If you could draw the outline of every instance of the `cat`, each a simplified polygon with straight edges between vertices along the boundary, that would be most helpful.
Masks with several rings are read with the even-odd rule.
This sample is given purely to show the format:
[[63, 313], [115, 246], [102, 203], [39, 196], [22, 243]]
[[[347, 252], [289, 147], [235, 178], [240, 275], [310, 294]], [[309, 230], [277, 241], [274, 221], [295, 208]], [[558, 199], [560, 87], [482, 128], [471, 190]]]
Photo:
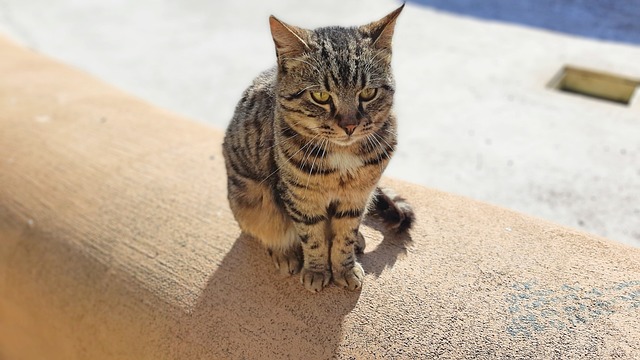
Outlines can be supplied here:
[[358, 228], [369, 206], [390, 228], [406, 232], [415, 220], [414, 212], [404, 199], [376, 186], [396, 147], [396, 119], [392, 107], [395, 85], [391, 70], [391, 42], [397, 17], [404, 5], [380, 20], [360, 27], [327, 27], [309, 30], [289, 25], [271, 16], [269, 22], [276, 49], [277, 66], [260, 74], [243, 94], [225, 134], [223, 149], [228, 179], [228, 199], [235, 218], [243, 232], [262, 241], [276, 266], [284, 274], [300, 274], [301, 282], [308, 291], [319, 292], [331, 281], [352, 291], [361, 288], [365, 274], [354, 253], [364, 250], [364, 239]]

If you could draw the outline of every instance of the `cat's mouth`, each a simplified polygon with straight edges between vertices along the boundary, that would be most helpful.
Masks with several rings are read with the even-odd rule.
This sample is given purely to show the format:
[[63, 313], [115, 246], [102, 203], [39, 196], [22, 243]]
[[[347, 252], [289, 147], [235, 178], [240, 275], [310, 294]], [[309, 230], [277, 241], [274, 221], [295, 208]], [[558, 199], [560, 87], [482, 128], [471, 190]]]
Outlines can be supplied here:
[[337, 145], [342, 146], [348, 146], [353, 144], [363, 139], [365, 135], [359, 134], [354, 134], [352, 135], [346, 135], [339, 137], [331, 138], [330, 141], [331, 141]]

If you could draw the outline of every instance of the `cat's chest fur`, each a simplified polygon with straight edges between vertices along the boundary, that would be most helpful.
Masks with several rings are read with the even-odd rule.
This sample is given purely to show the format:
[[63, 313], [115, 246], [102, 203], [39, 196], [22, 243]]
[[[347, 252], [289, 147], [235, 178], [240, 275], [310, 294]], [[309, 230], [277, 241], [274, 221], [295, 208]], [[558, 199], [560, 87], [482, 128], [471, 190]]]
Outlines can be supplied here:
[[335, 169], [341, 174], [345, 175], [348, 174], [352, 175], [356, 173], [358, 169], [364, 165], [363, 159], [359, 156], [355, 154], [348, 152], [339, 151], [337, 152], [333, 152], [328, 155], [326, 159], [328, 167]]

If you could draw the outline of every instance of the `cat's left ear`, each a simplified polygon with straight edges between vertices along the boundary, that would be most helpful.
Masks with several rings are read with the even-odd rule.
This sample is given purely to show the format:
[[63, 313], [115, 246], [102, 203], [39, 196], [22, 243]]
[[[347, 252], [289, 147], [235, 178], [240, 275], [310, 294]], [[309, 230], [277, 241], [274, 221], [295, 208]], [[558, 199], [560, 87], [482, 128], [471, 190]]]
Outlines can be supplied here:
[[379, 20], [360, 27], [360, 31], [372, 38], [372, 46], [378, 49], [391, 49], [392, 38], [397, 17], [406, 5], [404, 4], [386, 16]]

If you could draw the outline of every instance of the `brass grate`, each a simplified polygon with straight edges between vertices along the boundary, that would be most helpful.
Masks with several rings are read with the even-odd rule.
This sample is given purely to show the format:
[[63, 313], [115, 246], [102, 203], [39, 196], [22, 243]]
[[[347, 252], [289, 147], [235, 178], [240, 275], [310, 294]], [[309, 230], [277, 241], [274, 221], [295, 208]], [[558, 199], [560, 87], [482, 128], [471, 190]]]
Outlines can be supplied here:
[[591, 97], [628, 105], [634, 97], [634, 94], [640, 85], [640, 80], [631, 79], [618, 75], [568, 66], [565, 66], [554, 78], [548, 86], [565, 92], [574, 93]]

